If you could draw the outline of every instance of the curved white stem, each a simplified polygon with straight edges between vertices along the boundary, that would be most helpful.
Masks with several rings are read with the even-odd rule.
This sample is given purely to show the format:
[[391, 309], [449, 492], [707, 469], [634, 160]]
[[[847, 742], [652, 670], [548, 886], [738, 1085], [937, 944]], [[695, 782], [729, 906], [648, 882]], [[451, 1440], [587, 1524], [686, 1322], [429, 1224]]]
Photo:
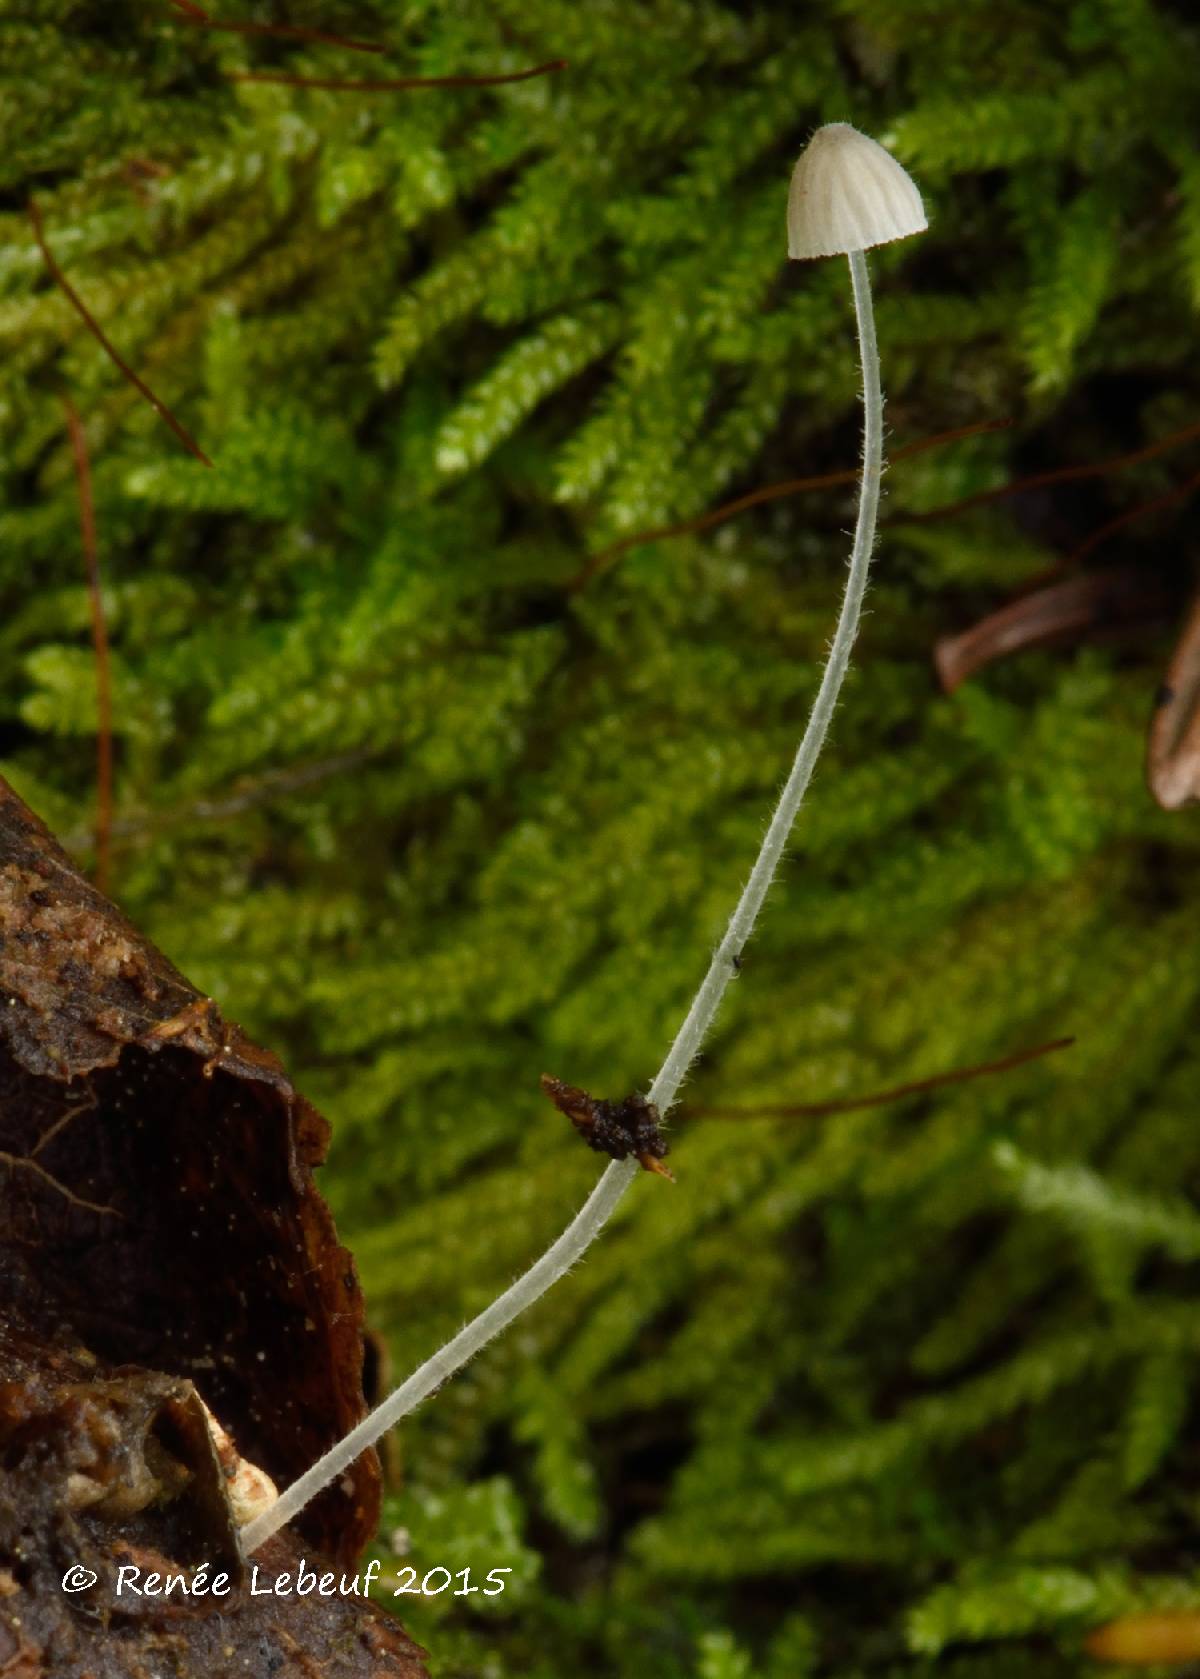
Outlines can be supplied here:
[[[849, 254], [862, 364], [864, 412], [864, 448], [859, 510], [843, 605], [812, 713], [756, 862], [703, 981], [648, 1095], [662, 1113], [668, 1110], [716, 1014], [767, 893], [826, 736], [856, 635], [874, 541], [882, 472], [882, 395], [869, 278], [863, 252]], [[606, 1222], [640, 1167], [633, 1159], [610, 1163], [577, 1216], [546, 1252], [500, 1296], [433, 1355], [368, 1416], [284, 1492], [275, 1505], [247, 1525], [240, 1536], [246, 1555], [253, 1553], [388, 1430], [549, 1289], [578, 1260]]]
[[773, 878], [826, 737], [857, 632], [873, 548], [882, 476], [882, 395], [869, 277], [863, 251], [849, 253], [863, 372], [864, 446], [858, 517], [842, 609], [811, 716], [753, 869], [704, 979], [649, 1095], [664, 1113], [671, 1103], [715, 1016], [743, 948], [750, 935]]

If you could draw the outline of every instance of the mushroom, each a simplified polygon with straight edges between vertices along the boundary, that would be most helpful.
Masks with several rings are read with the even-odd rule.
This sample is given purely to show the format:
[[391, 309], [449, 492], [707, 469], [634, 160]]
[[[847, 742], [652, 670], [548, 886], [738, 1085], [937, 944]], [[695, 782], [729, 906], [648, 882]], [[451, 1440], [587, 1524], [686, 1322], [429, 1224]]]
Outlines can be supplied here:
[[919, 191], [903, 167], [876, 141], [843, 122], [819, 128], [793, 168], [787, 211], [789, 254], [794, 260], [839, 255], [848, 256], [858, 331], [863, 388], [864, 424], [859, 509], [842, 610], [814, 713], [821, 716], [821, 731], [812, 754], [813, 763], [822, 743], [856, 635], [875, 536], [883, 467], [882, 434], [883, 397], [866, 249], [923, 232], [928, 225]]
[[827, 124], [817, 130], [794, 167], [788, 201], [789, 256], [796, 260], [848, 254], [852, 270], [867, 249], [926, 231], [928, 224], [918, 188], [897, 160], [876, 141], [844, 122]]
[[[667, 1113], [715, 1017], [769, 889], [825, 739], [855, 639], [874, 540], [882, 470], [882, 399], [865, 248], [922, 231], [927, 225], [919, 193], [903, 168], [876, 143], [843, 123], [819, 129], [794, 170], [788, 208], [789, 255], [799, 257], [841, 253], [849, 255], [863, 367], [865, 423], [860, 504], [849, 575], [837, 628], [808, 723], [758, 856], [723, 937], [645, 1101], [658, 1117]], [[637, 1156], [613, 1160], [572, 1222], [532, 1266], [417, 1370], [240, 1533], [247, 1556], [264, 1544], [396, 1423], [538, 1299], [574, 1265], [605, 1224], [640, 1168]]]

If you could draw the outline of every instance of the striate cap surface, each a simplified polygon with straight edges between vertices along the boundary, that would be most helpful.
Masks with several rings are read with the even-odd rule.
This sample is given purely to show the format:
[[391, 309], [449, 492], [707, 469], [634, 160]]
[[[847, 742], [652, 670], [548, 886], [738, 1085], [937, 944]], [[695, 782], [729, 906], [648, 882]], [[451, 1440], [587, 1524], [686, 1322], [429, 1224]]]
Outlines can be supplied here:
[[928, 224], [919, 190], [901, 164], [875, 140], [842, 122], [819, 127], [795, 165], [790, 186], [787, 217], [789, 257], [802, 259], [845, 254], [904, 238], [925, 230]]

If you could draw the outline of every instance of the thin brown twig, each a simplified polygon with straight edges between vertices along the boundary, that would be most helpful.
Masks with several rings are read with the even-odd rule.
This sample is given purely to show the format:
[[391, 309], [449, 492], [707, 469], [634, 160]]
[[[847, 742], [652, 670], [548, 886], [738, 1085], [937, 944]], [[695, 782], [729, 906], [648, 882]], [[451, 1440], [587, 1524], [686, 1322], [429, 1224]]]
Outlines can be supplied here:
[[110, 648], [102, 596], [90, 461], [83, 429], [77, 410], [69, 398], [63, 398], [76, 473], [82, 543], [87, 579], [96, 675], [98, 729], [97, 738], [97, 810], [95, 831], [96, 885], [106, 895], [110, 891], [113, 812], [113, 716]]
[[915, 1095], [923, 1094], [942, 1087], [1008, 1071], [1033, 1060], [1074, 1045], [1075, 1037], [1064, 1037], [1010, 1055], [999, 1060], [954, 1070], [907, 1083], [862, 1097], [803, 1104], [762, 1105], [750, 1107], [735, 1107], [719, 1105], [686, 1105], [685, 1116], [725, 1119], [775, 1119], [835, 1115], [888, 1104]]
[[173, 20], [212, 30], [251, 36], [261, 36], [290, 39], [335, 46], [348, 50], [371, 54], [383, 54], [388, 50], [384, 45], [366, 42], [315, 29], [292, 25], [214, 19], [205, 9], [189, 0], [170, 0], [172, 4], [182, 15]]
[[[755, 506], [808, 490], [855, 482], [857, 470], [845, 469], [837, 472], [769, 485], [690, 520], [634, 533], [589, 558], [569, 586], [573, 593], [586, 586], [600, 571], [629, 549], [667, 538], [701, 532]], [[1054, 469], [1022, 478], [925, 512], [905, 512], [894, 515], [891, 522], [918, 523], [952, 516], [1030, 489], [1106, 475], [1144, 462], [1200, 436], [1200, 423], [1195, 423], [1134, 451], [1095, 462]], [[1053, 568], [1049, 575], [1098, 544], [1123, 523], [1189, 492], [1198, 482], [1193, 478], [1181, 489], [1133, 510], [1089, 537], [1082, 548]], [[922, 451], [976, 433], [1008, 428], [1015, 422], [1004, 420], [963, 428], [917, 441], [894, 453], [893, 463]]]
[[[841, 469], [836, 471], [767, 485], [734, 499], [691, 519], [634, 533], [589, 557], [569, 586], [571, 592], [578, 592], [623, 554], [633, 548], [687, 534], [695, 534], [719, 525], [754, 507], [809, 490], [855, 483], [858, 477], [858, 469]], [[975, 435], [1007, 429], [1015, 423], [1010, 419], [979, 422], [911, 442], [890, 456], [893, 464], [939, 446]]]
[[[1200, 489], [1200, 473], [1196, 473], [1164, 493], [1131, 507], [1092, 531], [1083, 541], [1015, 589], [1011, 603], [960, 634], [941, 638], [935, 647], [934, 663], [947, 694], [995, 657], [1038, 641], [1022, 632], [1032, 626], [1040, 606], [1056, 595], [1065, 601], [1072, 588], [1082, 591], [1078, 604], [1091, 590], [1108, 588], [1106, 582], [1089, 576], [1065, 584], [1062, 579], [1112, 536], [1142, 516], [1185, 500]], [[1092, 476], [1138, 463], [1200, 436], [1200, 424], [1194, 424], [1139, 450], [1085, 467], [1069, 468], [1018, 481], [999, 490], [938, 511], [953, 512], [1029, 486]], [[1151, 616], [1159, 603], [1152, 595], [1140, 601]], [[1090, 627], [1091, 619], [1084, 611], [1079, 627]]]
[[37, 244], [50, 275], [76, 311], [88, 330], [125, 377], [151, 405], [193, 456], [210, 468], [214, 464], [166, 406], [118, 353], [65, 275], [50, 250], [46, 240], [40, 210], [32, 196], [27, 204]]
[[1200, 421], [1183, 428], [1162, 439], [1131, 452], [1094, 462], [1044, 471], [988, 490], [978, 492], [957, 502], [923, 512], [898, 514], [898, 519], [908, 523], [924, 522], [955, 515], [976, 507], [1031, 489], [1095, 477], [1103, 477], [1110, 473], [1140, 464], [1200, 436]]
[[[1179, 485], [1122, 513], [1093, 531], [1081, 543], [1032, 576], [1023, 580], [1012, 592], [1013, 598], [1018, 599], [1057, 581], [1117, 532], [1144, 515], [1186, 499], [1200, 487], [1200, 474], [1195, 474]], [[1124, 464], [1163, 452], [1171, 445], [1188, 439], [1197, 428], [1188, 428], [1134, 456], [1124, 457], [1109, 466]], [[1034, 480], [1025, 480], [1014, 484], [1013, 489], [1023, 488]], [[1070, 469], [1074, 477], [1078, 475], [1077, 469]]]
[[[370, 747], [353, 749], [340, 754], [279, 770], [269, 771], [248, 784], [236, 785], [226, 793], [202, 798], [149, 816], [128, 817], [113, 822], [113, 838], [122, 841], [154, 836], [184, 822], [221, 820], [240, 814], [360, 766], [384, 755], [385, 748]], [[78, 852], [89, 842], [87, 834], [71, 831], [59, 837], [67, 851]]]
[[1064, 564], [1076, 563], [1084, 558], [1124, 526], [1139, 519], [1144, 515], [1186, 499], [1200, 488], [1200, 473], [1196, 473], [1169, 491], [1127, 510], [1091, 533], [1088, 537], [1065, 557]]
[[354, 79], [298, 76], [279, 72], [228, 72], [227, 79], [239, 82], [274, 84], [330, 91], [385, 92], [429, 89], [449, 89], [497, 86], [520, 82], [564, 70], [568, 67], [568, 60], [559, 59], [517, 72], [476, 75], [452, 75], [432, 77], [409, 77], [390, 79]]

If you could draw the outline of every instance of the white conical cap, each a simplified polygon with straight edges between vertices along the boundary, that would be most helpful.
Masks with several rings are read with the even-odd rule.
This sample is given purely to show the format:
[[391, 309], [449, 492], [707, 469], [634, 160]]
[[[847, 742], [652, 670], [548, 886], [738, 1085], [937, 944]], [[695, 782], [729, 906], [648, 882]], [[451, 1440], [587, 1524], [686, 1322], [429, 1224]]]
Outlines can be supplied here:
[[897, 160], [873, 139], [842, 122], [819, 127], [794, 167], [787, 214], [790, 258], [815, 258], [859, 251], [924, 231], [928, 225], [918, 188]]

